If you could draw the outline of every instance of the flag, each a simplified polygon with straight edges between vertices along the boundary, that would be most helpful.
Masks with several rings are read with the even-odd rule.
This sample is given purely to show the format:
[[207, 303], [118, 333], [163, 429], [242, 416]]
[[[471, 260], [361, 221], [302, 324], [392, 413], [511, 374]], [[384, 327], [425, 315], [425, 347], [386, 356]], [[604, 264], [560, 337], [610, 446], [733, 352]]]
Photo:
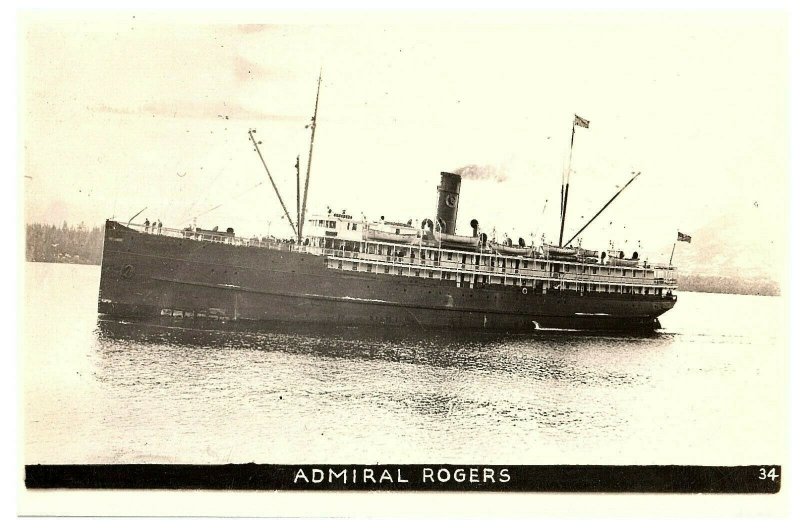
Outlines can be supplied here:
[[574, 124], [574, 126], [577, 126], [589, 129], [589, 121], [584, 119], [577, 115], [575, 115]]
[[692, 237], [690, 235], [682, 233], [679, 230], [677, 240], [679, 242], [684, 242], [691, 243], [691, 241]]

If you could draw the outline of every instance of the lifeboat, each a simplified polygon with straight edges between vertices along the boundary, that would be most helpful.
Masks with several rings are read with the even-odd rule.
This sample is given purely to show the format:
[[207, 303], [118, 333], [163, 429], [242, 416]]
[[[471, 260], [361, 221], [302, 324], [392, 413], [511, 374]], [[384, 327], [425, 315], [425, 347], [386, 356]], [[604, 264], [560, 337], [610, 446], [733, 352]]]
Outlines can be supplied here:
[[639, 266], [639, 253], [635, 250], [630, 258], [626, 258], [624, 251], [619, 251], [609, 250], [607, 257], [604, 251], [602, 256], [605, 260], [605, 264], [612, 266], [637, 267]]
[[529, 247], [525, 247], [515, 246], [497, 243], [490, 243], [489, 246], [492, 250], [501, 255], [518, 256], [532, 256], [532, 249]]
[[433, 237], [437, 244], [441, 244], [442, 247], [464, 249], [477, 249], [480, 241], [480, 236], [471, 236], [453, 235], [440, 232], [433, 232]]
[[624, 258], [608, 257], [604, 263], [611, 266], [636, 267], [639, 265], [639, 259], [628, 258]]
[[415, 233], [394, 233], [368, 228], [365, 234], [367, 240], [384, 242], [388, 242], [396, 244], [412, 244], [416, 242], [419, 236]]
[[567, 248], [545, 244], [544, 243], [543, 250], [545, 255], [554, 258], [558, 258], [577, 257], [577, 248]]

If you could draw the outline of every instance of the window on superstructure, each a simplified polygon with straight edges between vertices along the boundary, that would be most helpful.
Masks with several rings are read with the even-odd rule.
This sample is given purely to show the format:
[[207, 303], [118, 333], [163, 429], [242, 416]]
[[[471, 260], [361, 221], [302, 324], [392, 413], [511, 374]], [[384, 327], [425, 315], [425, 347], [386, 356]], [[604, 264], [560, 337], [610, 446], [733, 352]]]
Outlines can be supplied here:
[[452, 260], [453, 256], [453, 253], [452, 252], [448, 252], [447, 257], [448, 260]]
[[389, 265], [385, 265], [384, 269], [384, 273], [389, 273], [390, 270], [390, 266]]

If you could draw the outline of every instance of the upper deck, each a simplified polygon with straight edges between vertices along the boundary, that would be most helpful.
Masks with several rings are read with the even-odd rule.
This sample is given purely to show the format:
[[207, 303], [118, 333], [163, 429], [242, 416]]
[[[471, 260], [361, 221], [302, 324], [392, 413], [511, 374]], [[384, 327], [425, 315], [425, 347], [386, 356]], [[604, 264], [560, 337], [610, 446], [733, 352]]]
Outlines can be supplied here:
[[[301, 244], [268, 238], [247, 238], [220, 231], [163, 228], [147, 229], [142, 225], [129, 223], [128, 228], [152, 235], [196, 240], [214, 244], [267, 248], [273, 250], [325, 256], [328, 268], [351, 271], [455, 281], [457, 285], [471, 288], [488, 284], [518, 286], [544, 292], [555, 289], [610, 293], [667, 295], [676, 290], [675, 267], [644, 261], [635, 266], [623, 266], [539, 256], [515, 256], [501, 255], [488, 248], [479, 247], [475, 251], [423, 245], [420, 240], [415, 244], [396, 243], [364, 239], [369, 225], [348, 218], [339, 220], [343, 225], [323, 226], [329, 232], [336, 232], [337, 236], [326, 236], [311, 235]], [[338, 236], [343, 226], [343, 231], [354, 236], [345, 239]], [[347, 230], [347, 223], [357, 228]], [[397, 225], [398, 230], [405, 225]]]

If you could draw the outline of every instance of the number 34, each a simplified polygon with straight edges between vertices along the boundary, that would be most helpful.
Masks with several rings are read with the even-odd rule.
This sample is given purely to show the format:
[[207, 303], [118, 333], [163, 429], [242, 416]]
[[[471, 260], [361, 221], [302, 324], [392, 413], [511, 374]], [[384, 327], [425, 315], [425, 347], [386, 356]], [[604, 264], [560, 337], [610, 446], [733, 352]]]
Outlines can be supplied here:
[[765, 468], [759, 468], [759, 480], [765, 480], [769, 477], [773, 482], [780, 476], [776, 473], [775, 468], [771, 468], [768, 472]]

